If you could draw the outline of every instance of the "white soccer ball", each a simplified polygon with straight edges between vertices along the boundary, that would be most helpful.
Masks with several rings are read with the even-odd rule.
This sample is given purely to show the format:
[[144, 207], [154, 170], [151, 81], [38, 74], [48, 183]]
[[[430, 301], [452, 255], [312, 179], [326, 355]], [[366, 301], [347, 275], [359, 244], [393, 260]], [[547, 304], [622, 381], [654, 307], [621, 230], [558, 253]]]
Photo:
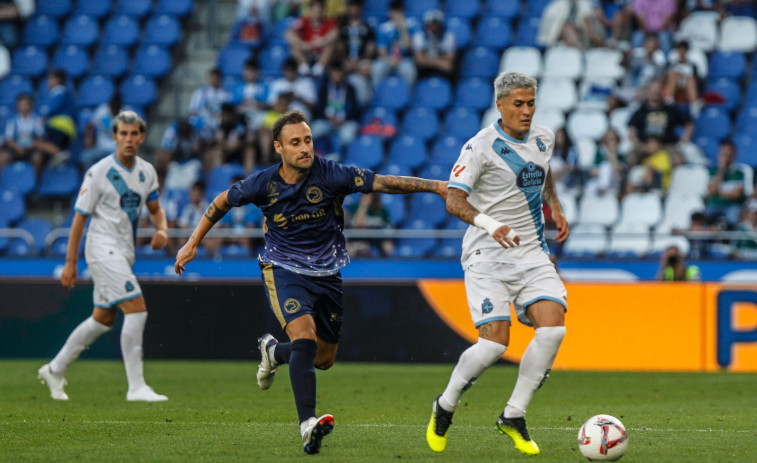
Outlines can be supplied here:
[[609, 415], [597, 415], [588, 419], [581, 427], [578, 434], [578, 445], [581, 452], [589, 461], [615, 461], [621, 458], [626, 451], [628, 446], [628, 435], [625, 427], [619, 419]]

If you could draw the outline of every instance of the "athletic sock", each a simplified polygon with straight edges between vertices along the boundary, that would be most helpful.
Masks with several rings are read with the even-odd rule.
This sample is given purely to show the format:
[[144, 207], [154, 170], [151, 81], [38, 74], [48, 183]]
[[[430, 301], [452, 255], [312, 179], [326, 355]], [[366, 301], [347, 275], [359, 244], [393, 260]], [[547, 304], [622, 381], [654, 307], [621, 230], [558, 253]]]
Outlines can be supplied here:
[[143, 350], [142, 346], [143, 338], [143, 333], [146, 322], [147, 312], [138, 312], [134, 313], [125, 314], [121, 335], [121, 348], [129, 387], [128, 391], [135, 391], [142, 387], [146, 386], [143, 373]]
[[536, 391], [541, 386], [548, 376], [566, 331], [565, 326], [555, 326], [553, 327], [540, 327], [535, 330], [535, 335], [523, 355], [520, 364], [518, 378], [512, 394], [504, 411], [505, 417], [510, 418], [523, 417]]
[[273, 354], [272, 356], [275, 363], [280, 364], [288, 364], [290, 360], [290, 357], [293, 343], [289, 342], [284, 343], [280, 342], [273, 346]]
[[98, 322], [91, 316], [81, 323], [72, 331], [64, 345], [49, 365], [52, 372], [57, 375], [64, 375], [69, 365], [78, 358], [82, 351], [89, 347], [97, 338], [111, 328]]
[[317, 341], [308, 339], [298, 339], [291, 342], [291, 354], [289, 360], [289, 371], [290, 379], [300, 424], [311, 417], [315, 417], [316, 393], [316, 377], [314, 365], [315, 358], [317, 351]]
[[482, 338], [479, 338], [477, 343], [472, 345], [462, 353], [457, 364], [452, 373], [447, 387], [439, 399], [439, 403], [443, 409], [450, 412], [454, 412], [458, 405], [463, 392], [473, 385], [478, 378], [487, 368], [493, 364], [503, 355], [507, 348], [507, 346]]

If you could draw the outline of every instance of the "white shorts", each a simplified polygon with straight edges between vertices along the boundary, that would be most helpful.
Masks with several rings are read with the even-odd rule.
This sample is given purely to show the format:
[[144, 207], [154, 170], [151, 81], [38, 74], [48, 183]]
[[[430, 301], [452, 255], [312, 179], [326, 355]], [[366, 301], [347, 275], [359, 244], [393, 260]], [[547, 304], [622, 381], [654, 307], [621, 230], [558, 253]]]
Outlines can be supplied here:
[[126, 258], [115, 254], [106, 259], [88, 260], [88, 266], [94, 283], [93, 302], [96, 307], [111, 308], [115, 309], [119, 303], [136, 298], [142, 295], [141, 288]]
[[545, 254], [543, 262], [517, 263], [481, 262], [471, 264], [465, 272], [465, 284], [467, 297], [472, 319], [476, 327], [492, 321], [511, 321], [510, 306], [512, 302], [518, 321], [528, 326], [533, 326], [525, 313], [528, 306], [540, 300], [551, 300], [557, 302], [567, 309], [567, 291], [549, 258]]

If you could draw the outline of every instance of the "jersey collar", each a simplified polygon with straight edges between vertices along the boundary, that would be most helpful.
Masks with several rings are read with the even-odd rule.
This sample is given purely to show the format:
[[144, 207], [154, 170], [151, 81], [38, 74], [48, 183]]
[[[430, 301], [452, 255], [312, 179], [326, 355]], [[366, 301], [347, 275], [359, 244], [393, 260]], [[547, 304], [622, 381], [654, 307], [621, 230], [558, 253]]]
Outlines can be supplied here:
[[522, 144], [526, 143], [529, 137], [530, 131], [526, 133], [524, 139], [518, 139], [513, 137], [508, 134], [501, 128], [500, 123], [501, 119], [498, 119], [493, 125], [496, 131], [509, 142], [518, 144]]
[[136, 159], [135, 160], [133, 167], [130, 169], [128, 168], [123, 164], [119, 160], [114, 152], [111, 156], [112, 156], [115, 162], [121, 167], [128, 172], [133, 172], [137, 164]]

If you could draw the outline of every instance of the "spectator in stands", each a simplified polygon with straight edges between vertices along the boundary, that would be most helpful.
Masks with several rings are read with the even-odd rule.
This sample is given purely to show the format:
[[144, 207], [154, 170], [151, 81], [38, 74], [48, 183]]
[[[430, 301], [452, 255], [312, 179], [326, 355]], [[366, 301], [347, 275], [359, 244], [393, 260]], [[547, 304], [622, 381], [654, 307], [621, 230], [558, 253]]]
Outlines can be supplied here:
[[[208, 152], [209, 167], [212, 168], [227, 163], [241, 163], [246, 173], [251, 173], [255, 166], [256, 152], [252, 137], [248, 138], [248, 132], [245, 120], [238, 114], [237, 109], [232, 103], [222, 103], [220, 121], [215, 133], [214, 142]], [[207, 173], [211, 169], [206, 169]]]
[[338, 36], [338, 30], [336, 20], [326, 17], [324, 9], [324, 0], [310, 0], [308, 15], [301, 17], [295, 21], [287, 32], [285, 36], [290, 48], [291, 54], [298, 64], [298, 72], [302, 75], [312, 75], [319, 76], [323, 74], [325, 67], [332, 58], [336, 41]]
[[222, 104], [231, 100], [231, 96], [228, 91], [222, 87], [222, 71], [218, 68], [214, 68], [209, 71], [207, 76], [208, 84], [195, 90], [191, 97], [189, 105], [189, 116], [195, 128], [199, 130], [200, 135], [203, 140], [212, 141], [215, 134], [215, 130], [218, 124]]
[[260, 11], [260, 7], [256, 1], [244, 2], [248, 3], [246, 13], [238, 17], [233, 26], [231, 34], [232, 41], [241, 44], [249, 46], [251, 48], [258, 48], [263, 44], [265, 36], [267, 24]]
[[[204, 181], [198, 180], [192, 186], [189, 193], [189, 201], [184, 205], [179, 214], [177, 224], [182, 229], [190, 231], [194, 228], [194, 224], [200, 221], [204, 214], [208, 206], [208, 202], [206, 198], [206, 185]], [[203, 239], [203, 245], [210, 255], [214, 256], [223, 241], [219, 238]], [[186, 242], [186, 238], [182, 238], [179, 244], [182, 245]]]
[[693, 117], [697, 116], [702, 105], [699, 93], [699, 79], [696, 66], [688, 60], [689, 43], [683, 39], [675, 44], [673, 53], [665, 75], [664, 82], [663, 97], [667, 102], [675, 104], [681, 111], [690, 112]]
[[565, 128], [561, 127], [555, 131], [555, 139], [554, 143], [553, 154], [550, 160], [550, 169], [559, 191], [576, 188], [581, 187], [581, 172], [578, 165], [578, 156], [573, 144]]
[[604, 28], [604, 35], [609, 37], [607, 41], [608, 46], [619, 48], [624, 51], [628, 49], [631, 29], [631, 16], [630, 12], [626, 7], [630, 0], [600, 0], [595, 1], [594, 12], [597, 22]]
[[605, 47], [605, 38], [599, 21], [595, 15], [594, 4], [591, 0], [552, 0], [543, 12], [536, 42], [548, 47], [556, 45], [559, 41], [563, 41], [566, 45], [583, 50], [592, 47]]
[[413, 34], [413, 56], [420, 78], [438, 76], [452, 80], [455, 74], [456, 44], [454, 33], [445, 30], [444, 15], [441, 10], [435, 9], [424, 12], [424, 27]]
[[677, 9], [677, 0], [632, 0], [629, 6], [633, 19], [643, 33], [649, 33], [670, 35], [675, 26], [675, 22]]
[[352, 85], [347, 80], [343, 66], [341, 62], [331, 62], [329, 66], [328, 78], [322, 81], [319, 91], [312, 126], [312, 134], [315, 141], [323, 137], [334, 135], [339, 149], [349, 144], [357, 135], [359, 128], [359, 110], [356, 97], [356, 93]]
[[203, 170], [202, 147], [203, 143], [194, 127], [187, 118], [180, 118], [168, 127], [162, 137], [160, 146], [155, 156], [155, 166], [159, 174], [165, 175], [165, 179], [168, 189], [176, 189], [187, 190], [197, 179]]
[[290, 110], [298, 110], [310, 117], [316, 102], [317, 93], [312, 78], [298, 75], [297, 68], [297, 62], [292, 58], [288, 58], [282, 65], [283, 73], [283, 77], [274, 80], [270, 85], [269, 104], [274, 105], [281, 94], [287, 93], [291, 93]]
[[0, 3], [0, 43], [13, 50], [19, 44], [20, 32], [21, 22], [30, 17], [35, 12], [35, 4], [34, 0], [2, 0]]
[[637, 160], [640, 162], [634, 165], [628, 176], [627, 189], [627, 193], [638, 192], [648, 192], [651, 190], [658, 190], [667, 191], [669, 185], [674, 163], [674, 156], [663, 144], [661, 138], [657, 136], [650, 136], [645, 143], [645, 148], [641, 158]]
[[276, 3], [276, 0], [238, 0], [237, 7], [237, 13], [236, 15], [237, 19], [242, 19], [249, 15], [252, 7], [256, 7], [257, 15], [267, 29], [272, 23], [272, 3]]
[[367, 106], [372, 100], [371, 73], [371, 63], [376, 55], [375, 31], [363, 18], [363, 0], [348, 0], [346, 14], [343, 25], [339, 29], [339, 39], [336, 44], [336, 56], [345, 62], [348, 79], [355, 88], [361, 108]]
[[594, 166], [589, 173], [591, 177], [586, 183], [584, 193], [589, 193], [601, 195], [610, 192], [617, 195], [622, 192], [626, 169], [625, 160], [625, 155], [620, 150], [620, 137], [616, 129], [610, 128], [604, 134], [597, 149], [597, 154], [595, 159]]
[[674, 233], [682, 232], [687, 233], [687, 237], [690, 243], [689, 255], [694, 259], [705, 259], [710, 257], [710, 247], [713, 241], [708, 237], [702, 237], [701, 233], [707, 233], [718, 230], [708, 224], [705, 214], [700, 211], [696, 211], [691, 214], [690, 227], [686, 230], [673, 230]]
[[42, 151], [45, 155], [50, 157], [49, 165], [54, 166], [67, 161], [72, 154], [67, 150], [76, 138], [77, 132], [75, 120], [76, 105], [73, 93], [66, 84], [66, 72], [60, 69], [52, 69], [47, 76], [47, 84], [49, 99], [47, 104], [41, 106], [39, 111], [41, 116], [45, 119], [45, 133], [43, 137], [35, 142], [35, 146]]
[[727, 228], [733, 228], [739, 221], [740, 212], [745, 200], [744, 188], [745, 174], [735, 163], [737, 153], [735, 144], [729, 140], [724, 140], [720, 144], [717, 167], [711, 171], [710, 183], [708, 184], [705, 214], [710, 224], [719, 221], [724, 221]]
[[79, 163], [86, 169], [95, 162], [115, 151], [116, 144], [113, 138], [112, 123], [115, 116], [122, 109], [122, 100], [119, 94], [116, 92], [109, 102], [100, 104], [95, 110], [91, 118], [85, 127], [84, 142], [84, 150], [80, 153]]
[[[388, 211], [382, 202], [381, 194], [374, 192], [361, 195], [360, 199], [349, 211], [350, 218], [348, 222], [351, 228], [366, 229], [388, 229], [394, 227]], [[392, 239], [369, 239], [365, 240], [357, 239], [350, 239], [347, 243], [348, 251], [351, 256], [358, 257], [387, 257], [393, 255], [395, 247]]]
[[41, 151], [36, 148], [35, 144], [44, 134], [44, 124], [42, 119], [33, 109], [33, 100], [31, 95], [23, 93], [16, 97], [16, 113], [6, 121], [4, 135], [5, 141], [4, 148], [0, 153], [0, 172], [7, 164], [17, 161], [29, 162], [35, 169], [39, 177], [44, 165], [44, 157]]
[[657, 280], [662, 281], [701, 281], [701, 276], [700, 268], [695, 265], [688, 265], [685, 261], [685, 257], [679, 249], [675, 246], [670, 246], [663, 253], [660, 264], [660, 270], [658, 271]]
[[753, 260], [757, 260], [757, 198], [753, 198], [746, 203], [741, 212], [741, 218], [736, 230], [744, 234], [735, 242], [735, 254], [737, 258], [743, 258]]
[[648, 34], [645, 38], [642, 46], [633, 48], [630, 53], [626, 85], [635, 88], [642, 88], [647, 86], [653, 80], [662, 79], [665, 75], [667, 60], [664, 52], [660, 47], [660, 42], [658, 37], [654, 34]]
[[260, 70], [256, 60], [252, 58], [245, 62], [243, 74], [243, 82], [238, 85], [234, 90], [232, 100], [233, 104], [237, 106], [241, 114], [245, 116], [247, 124], [249, 130], [258, 130], [262, 125], [263, 119], [268, 106], [268, 99], [270, 90], [268, 84], [260, 79]]
[[389, 19], [380, 25], [377, 36], [377, 44], [378, 58], [372, 64], [372, 80], [374, 87], [392, 73], [396, 73], [410, 85], [414, 84], [417, 76], [417, 70], [412, 57], [412, 37], [418, 29], [418, 25], [414, 19], [405, 16], [402, 0], [393, 0], [389, 5]]
[[287, 112], [294, 98], [293, 92], [280, 93], [271, 108], [265, 115], [262, 126], [258, 131], [259, 146], [261, 159], [268, 165], [273, 164], [274, 160], [273, 141], [272, 128], [276, 120], [283, 114]]

